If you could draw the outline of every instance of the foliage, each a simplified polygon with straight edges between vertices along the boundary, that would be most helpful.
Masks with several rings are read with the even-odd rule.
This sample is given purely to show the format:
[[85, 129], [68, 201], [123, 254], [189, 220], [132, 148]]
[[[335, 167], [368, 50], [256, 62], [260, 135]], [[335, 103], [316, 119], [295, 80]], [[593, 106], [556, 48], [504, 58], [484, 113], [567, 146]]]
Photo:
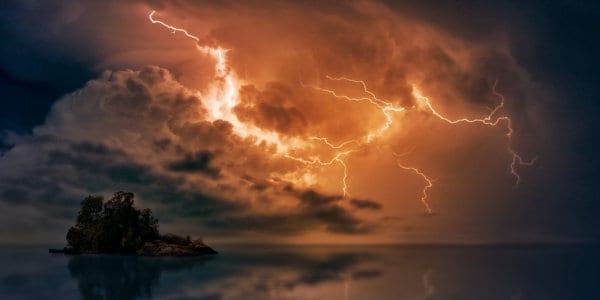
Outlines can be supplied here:
[[69, 245], [74, 251], [81, 252], [126, 253], [133, 253], [145, 243], [159, 238], [158, 223], [157, 219], [153, 217], [150, 209], [139, 210], [133, 207], [135, 194], [121, 191], [114, 194], [112, 198], [105, 202], [102, 196], [88, 196], [81, 203], [81, 209], [78, 215], [76, 225], [70, 228], [66, 237]]

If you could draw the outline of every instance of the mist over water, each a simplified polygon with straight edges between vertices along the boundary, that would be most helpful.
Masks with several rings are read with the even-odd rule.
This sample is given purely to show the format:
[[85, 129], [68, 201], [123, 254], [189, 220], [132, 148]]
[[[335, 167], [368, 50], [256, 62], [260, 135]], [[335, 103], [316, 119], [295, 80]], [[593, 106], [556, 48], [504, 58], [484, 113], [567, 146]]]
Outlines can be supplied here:
[[48, 254], [44, 248], [5, 247], [0, 252], [0, 299], [7, 299], [509, 299], [597, 299], [600, 289], [597, 283], [600, 273], [600, 251], [595, 247], [351, 247], [221, 247], [221, 254], [209, 257], [181, 258], [130, 257], [126, 256], [92, 255], [69, 256]]

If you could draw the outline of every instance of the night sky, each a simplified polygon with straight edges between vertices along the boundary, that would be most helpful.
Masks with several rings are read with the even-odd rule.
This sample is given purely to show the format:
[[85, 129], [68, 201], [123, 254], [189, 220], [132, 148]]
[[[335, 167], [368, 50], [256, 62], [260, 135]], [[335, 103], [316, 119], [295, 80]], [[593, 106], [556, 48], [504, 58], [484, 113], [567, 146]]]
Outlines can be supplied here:
[[[60, 1], [5, 1], [0, 6], [0, 181], [0, 243], [60, 242], [77, 213], [80, 201], [88, 194], [110, 195], [119, 189], [134, 192], [138, 206], [151, 208], [160, 221], [162, 230], [202, 236], [211, 241], [317, 243], [595, 243], [600, 241], [600, 203], [597, 196], [598, 168], [599, 60], [600, 6], [593, 1], [501, 1], [421, 1], [417, 4], [394, 1], [288, 1]], [[189, 36], [165, 27], [184, 28]]]

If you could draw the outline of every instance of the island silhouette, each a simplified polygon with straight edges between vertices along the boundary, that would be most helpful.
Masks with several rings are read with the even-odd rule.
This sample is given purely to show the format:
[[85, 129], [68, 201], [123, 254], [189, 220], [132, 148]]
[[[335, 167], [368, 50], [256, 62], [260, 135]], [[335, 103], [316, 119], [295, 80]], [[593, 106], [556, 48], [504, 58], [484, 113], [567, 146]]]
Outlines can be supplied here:
[[173, 234], [160, 235], [158, 220], [152, 215], [152, 211], [148, 208], [140, 210], [133, 206], [135, 194], [129, 192], [120, 191], [113, 194], [111, 199], [105, 202], [103, 196], [88, 196], [81, 203], [81, 208], [78, 214], [76, 224], [67, 231], [66, 238], [68, 245], [61, 249], [49, 249], [50, 253], [81, 254], [98, 254], [102, 253], [111, 254], [154, 256], [193, 256], [217, 254], [215, 250], [203, 243], [202, 239], [192, 239], [189, 235], [184, 237]]

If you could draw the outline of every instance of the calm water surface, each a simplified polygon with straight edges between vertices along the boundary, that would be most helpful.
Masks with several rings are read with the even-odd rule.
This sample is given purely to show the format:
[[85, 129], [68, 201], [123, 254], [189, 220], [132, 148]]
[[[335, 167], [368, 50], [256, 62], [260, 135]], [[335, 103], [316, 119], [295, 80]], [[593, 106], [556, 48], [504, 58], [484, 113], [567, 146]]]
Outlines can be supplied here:
[[370, 248], [316, 247], [216, 247], [222, 254], [212, 257], [190, 258], [154, 258], [95, 255], [73, 256], [46, 253], [46, 248], [5, 247], [0, 250], [0, 299], [370, 299], [509, 299], [600, 299], [600, 248], [594, 247], [374, 247]]

